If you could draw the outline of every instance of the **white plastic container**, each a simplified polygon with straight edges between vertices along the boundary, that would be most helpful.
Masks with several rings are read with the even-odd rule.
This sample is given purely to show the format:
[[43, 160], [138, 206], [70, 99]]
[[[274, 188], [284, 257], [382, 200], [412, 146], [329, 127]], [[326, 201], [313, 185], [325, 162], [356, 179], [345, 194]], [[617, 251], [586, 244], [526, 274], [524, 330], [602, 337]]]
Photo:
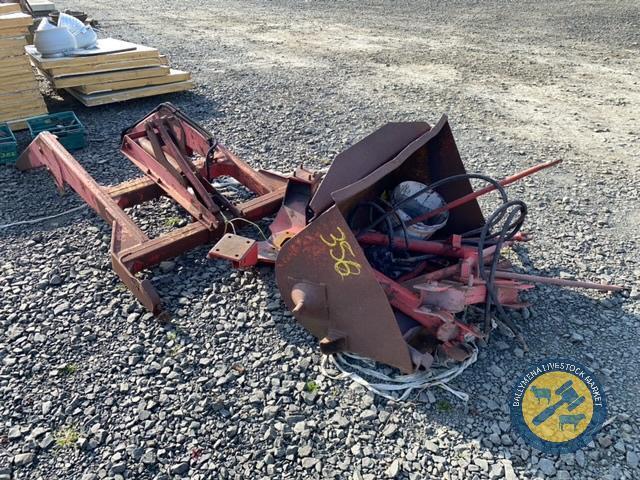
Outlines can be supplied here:
[[97, 35], [91, 26], [86, 25], [77, 18], [65, 13], [60, 13], [58, 21], [58, 27], [63, 27], [68, 29], [75, 38], [77, 46], [77, 49], [88, 49], [94, 47], [97, 41]]
[[[412, 219], [429, 212], [437, 209], [445, 205], [445, 200], [436, 192], [431, 190], [427, 190], [414, 198], [400, 205], [397, 210], [398, 215], [405, 223]], [[449, 212], [445, 211], [435, 217], [428, 219], [426, 223], [418, 223], [406, 227], [408, 236], [419, 239], [429, 239], [433, 234], [446, 225], [449, 217]], [[411, 181], [405, 181], [396, 186], [393, 191], [391, 197], [393, 205], [396, 205], [427, 187], [426, 185], [419, 182]], [[394, 231], [399, 235], [403, 234], [403, 228], [400, 226]]]
[[45, 18], [43, 18], [39, 24], [36, 30], [37, 31], [48, 30], [52, 29], [56, 27]]
[[34, 36], [34, 44], [39, 53], [44, 57], [56, 57], [63, 56], [67, 53], [77, 49], [77, 44], [75, 38], [67, 28], [51, 26], [51, 28], [44, 26], [40, 30], [40, 25]]

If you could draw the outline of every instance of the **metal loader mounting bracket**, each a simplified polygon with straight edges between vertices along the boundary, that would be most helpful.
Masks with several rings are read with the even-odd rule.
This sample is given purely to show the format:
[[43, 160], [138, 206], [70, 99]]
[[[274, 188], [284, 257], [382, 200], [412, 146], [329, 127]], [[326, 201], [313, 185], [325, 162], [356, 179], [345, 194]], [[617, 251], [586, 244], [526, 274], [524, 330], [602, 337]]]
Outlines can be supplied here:
[[[123, 132], [121, 152], [143, 172], [144, 176], [110, 187], [99, 185], [61, 144], [53, 134], [44, 132], [37, 136], [18, 159], [17, 166], [22, 170], [45, 167], [51, 172], [60, 191], [67, 183], [99, 215], [112, 226], [111, 257], [113, 268], [122, 281], [139, 301], [150, 311], [158, 316], [163, 312], [160, 297], [150, 281], [137, 279], [136, 273], [200, 245], [214, 242], [224, 234], [226, 218], [239, 218], [254, 221], [275, 213], [282, 204], [289, 178], [309, 178], [314, 175], [300, 168], [293, 176], [285, 176], [268, 171], [253, 169], [218, 142], [205, 130], [170, 103], [163, 103], [137, 123]], [[125, 212], [126, 208], [168, 195], [192, 216], [193, 222], [156, 238], [149, 238]], [[212, 186], [211, 181], [220, 176], [231, 176], [257, 196], [239, 204], [232, 204]]]

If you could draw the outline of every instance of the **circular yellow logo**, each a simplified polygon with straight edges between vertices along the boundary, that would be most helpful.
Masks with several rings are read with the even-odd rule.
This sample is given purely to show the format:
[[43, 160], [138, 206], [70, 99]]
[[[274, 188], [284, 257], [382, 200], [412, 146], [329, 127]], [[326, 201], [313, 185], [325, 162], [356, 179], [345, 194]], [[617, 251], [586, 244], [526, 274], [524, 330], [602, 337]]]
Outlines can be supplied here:
[[[544, 440], [555, 443], [573, 440], [585, 431], [590, 422], [593, 415], [593, 400], [587, 385], [575, 375], [565, 372], [556, 371], [543, 374], [539, 377], [527, 388], [522, 403], [522, 411], [524, 420], [528, 428], [537, 436]], [[562, 404], [555, 408], [556, 400], [561, 400]], [[546, 412], [550, 412], [547, 408], [555, 410], [549, 417]]]
[[602, 423], [606, 415], [606, 408], [603, 389], [591, 372], [576, 362], [565, 360], [552, 360], [531, 367], [515, 387], [511, 404], [512, 424], [528, 442], [543, 451], [558, 453], [573, 451], [584, 446], [591, 440], [593, 433]]

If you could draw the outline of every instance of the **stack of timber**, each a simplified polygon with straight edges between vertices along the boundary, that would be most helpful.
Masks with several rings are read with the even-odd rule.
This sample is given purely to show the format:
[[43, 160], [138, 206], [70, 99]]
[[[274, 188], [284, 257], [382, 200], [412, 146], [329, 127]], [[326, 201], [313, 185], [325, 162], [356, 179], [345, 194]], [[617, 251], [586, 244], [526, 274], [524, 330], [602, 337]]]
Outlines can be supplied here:
[[55, 3], [48, 0], [24, 0], [24, 3], [27, 8], [27, 10], [31, 13], [33, 17], [38, 18], [47, 16], [55, 10]]
[[25, 37], [33, 21], [32, 16], [22, 13], [18, 3], [2, 3], [0, 7], [0, 122], [7, 122], [14, 130], [26, 128], [25, 118], [48, 113], [47, 109], [39, 89], [37, 81], [28, 58], [24, 51], [26, 42]]
[[83, 51], [77, 51], [68, 56], [56, 58], [43, 58], [31, 44], [26, 49], [32, 61], [45, 75], [56, 89], [63, 89], [83, 104], [89, 107], [156, 95], [189, 90], [194, 86], [189, 73], [170, 68], [166, 58], [158, 53], [157, 49], [110, 38], [98, 40], [97, 48]]

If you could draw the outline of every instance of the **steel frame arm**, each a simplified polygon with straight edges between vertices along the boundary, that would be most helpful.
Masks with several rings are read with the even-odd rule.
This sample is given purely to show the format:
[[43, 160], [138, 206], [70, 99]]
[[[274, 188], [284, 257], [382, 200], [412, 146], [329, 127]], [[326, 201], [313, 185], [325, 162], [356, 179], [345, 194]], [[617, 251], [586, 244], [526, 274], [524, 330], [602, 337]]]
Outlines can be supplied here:
[[[110, 187], [100, 186], [77, 161], [57, 140], [54, 134], [45, 132], [36, 137], [18, 159], [17, 166], [21, 171], [43, 167], [50, 171], [61, 193], [68, 184], [101, 217], [113, 228], [110, 251], [113, 268], [121, 280], [144, 306], [156, 315], [162, 314], [161, 299], [149, 280], [136, 278], [136, 273], [198, 246], [218, 240], [225, 232], [217, 204], [212, 212], [184, 187], [183, 176], [178, 177], [154, 157], [153, 152], [141, 145], [145, 132], [140, 124], [124, 132], [122, 152], [147, 175]], [[289, 177], [271, 172], [253, 169], [220, 144], [207, 148], [210, 143], [197, 125], [183, 123], [184, 134], [179, 137], [180, 147], [197, 156], [190, 166], [184, 158], [181, 171], [192, 167], [203, 182], [221, 175], [229, 175], [256, 193], [256, 197], [236, 205], [228, 205], [237, 216], [254, 221], [275, 213], [282, 204]], [[158, 198], [163, 195], [168, 196], [185, 208], [194, 218], [194, 222], [151, 240], [122, 209]], [[313, 174], [300, 168], [294, 175], [298, 178], [313, 178]], [[144, 121], [149, 121], [162, 112], [157, 111]], [[166, 161], [175, 160], [165, 150]], [[210, 160], [206, 161], [201, 152], [206, 153]], [[184, 122], [180, 114], [176, 121]], [[190, 181], [197, 181], [192, 175]], [[171, 152], [175, 157], [177, 150]]]
[[108, 190], [99, 185], [60, 143], [54, 135], [48, 132], [43, 132], [34, 140], [18, 159], [17, 166], [21, 171], [45, 166], [53, 175], [59, 191], [63, 194], [65, 184], [69, 185], [93, 210], [112, 226], [112, 235], [110, 252], [113, 268], [123, 282], [146, 308], [156, 314], [160, 313], [160, 299], [155, 289], [148, 280], [138, 280], [123, 259], [123, 251], [145, 244], [150, 240], [144, 233], [111, 197]]

